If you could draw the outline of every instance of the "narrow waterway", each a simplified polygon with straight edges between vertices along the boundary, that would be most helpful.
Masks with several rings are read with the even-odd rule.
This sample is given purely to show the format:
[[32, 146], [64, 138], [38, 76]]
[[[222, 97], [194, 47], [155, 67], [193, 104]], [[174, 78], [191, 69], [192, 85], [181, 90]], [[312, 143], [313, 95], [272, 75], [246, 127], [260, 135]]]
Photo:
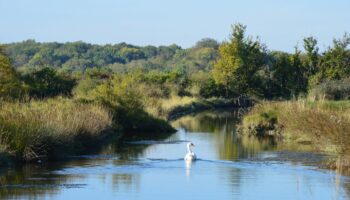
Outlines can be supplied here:
[[[320, 154], [299, 152], [300, 146], [293, 149], [282, 149], [270, 141], [260, 141], [244, 138], [238, 138], [235, 132], [235, 125], [238, 121], [239, 111], [232, 111], [216, 110], [185, 116], [171, 123], [179, 130], [175, 133], [161, 138], [149, 138], [142, 140], [131, 140], [122, 144], [111, 144], [103, 148], [99, 154], [75, 157], [69, 161], [46, 164], [27, 165], [14, 169], [1, 169], [0, 174], [0, 199], [136, 199], [165, 199], [169, 200], [198, 199], [288, 199], [318, 199], [349, 199], [350, 181], [348, 177], [339, 175], [332, 171], [318, 169], [318, 164], [328, 158]], [[198, 158], [197, 162], [187, 163], [182, 159], [186, 153], [186, 145], [189, 140], [196, 145], [194, 150]]]

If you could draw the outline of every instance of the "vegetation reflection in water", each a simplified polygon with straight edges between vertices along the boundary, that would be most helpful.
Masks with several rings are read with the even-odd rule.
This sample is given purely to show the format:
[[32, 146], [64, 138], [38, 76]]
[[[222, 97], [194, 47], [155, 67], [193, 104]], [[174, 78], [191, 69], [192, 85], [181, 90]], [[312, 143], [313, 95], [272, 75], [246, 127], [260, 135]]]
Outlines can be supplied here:
[[[289, 198], [310, 199], [320, 197], [346, 199], [350, 190], [347, 178], [328, 173], [313, 171], [303, 167], [304, 156], [308, 156], [313, 154], [300, 154], [296, 152], [282, 152], [280, 147], [269, 141], [261, 141], [249, 138], [238, 138], [235, 132], [235, 125], [239, 120], [240, 112], [228, 110], [216, 110], [185, 116], [172, 122], [174, 126], [178, 128], [178, 132], [171, 135], [164, 135], [160, 138], [144, 138], [118, 144], [106, 145], [98, 155], [91, 155], [81, 156], [68, 161], [48, 164], [43, 166], [37, 165], [26, 165], [20, 168], [5, 170], [0, 174], [0, 198], [33, 198], [71, 199], [79, 197], [89, 199], [97, 197], [105, 199], [121, 198], [148, 199], [156, 199], [155, 196], [163, 197], [168, 194], [170, 199], [184, 199], [187, 192], [198, 197], [230, 199], [234, 196], [238, 198], [256, 198], [258, 194], [271, 199], [282, 197]], [[185, 145], [191, 139], [197, 146], [195, 150], [199, 157], [199, 161], [191, 164], [186, 164], [182, 159], [186, 152]], [[291, 156], [295, 165], [286, 165], [284, 161], [288, 161]], [[324, 158], [315, 154], [313, 159], [319, 162]], [[157, 191], [151, 188], [162, 188]], [[279, 190], [286, 193], [281, 194]]]
[[202, 112], [197, 114], [185, 116], [178, 120], [173, 122], [173, 126], [183, 128], [187, 132], [191, 132], [200, 134], [206, 133], [210, 133], [210, 138], [215, 144], [215, 148], [218, 152], [218, 158], [222, 160], [236, 160], [242, 158], [248, 158], [253, 156], [257, 153], [263, 150], [272, 150], [276, 148], [273, 142], [269, 139], [263, 140], [259, 140], [254, 138], [242, 137], [238, 137], [235, 131], [236, 125], [239, 121], [240, 116], [244, 113], [244, 110], [216, 110], [214, 111], [210, 111]]

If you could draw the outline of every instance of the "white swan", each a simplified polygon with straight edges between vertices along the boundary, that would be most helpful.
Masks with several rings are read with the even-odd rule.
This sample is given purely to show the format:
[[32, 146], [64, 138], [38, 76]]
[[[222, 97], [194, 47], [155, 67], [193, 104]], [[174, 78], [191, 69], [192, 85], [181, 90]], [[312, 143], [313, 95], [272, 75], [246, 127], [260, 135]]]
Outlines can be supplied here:
[[192, 161], [196, 160], [196, 156], [194, 152], [193, 153], [191, 147], [192, 147], [196, 146], [191, 142], [190, 141], [187, 145], [187, 148], [188, 152], [185, 156], [184, 160], [187, 161]]

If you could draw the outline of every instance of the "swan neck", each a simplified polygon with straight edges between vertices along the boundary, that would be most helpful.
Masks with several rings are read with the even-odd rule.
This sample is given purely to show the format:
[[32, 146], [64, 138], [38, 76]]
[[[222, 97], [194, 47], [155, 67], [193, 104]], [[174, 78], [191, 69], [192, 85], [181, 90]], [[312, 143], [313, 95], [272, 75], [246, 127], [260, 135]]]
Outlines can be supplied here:
[[192, 153], [192, 150], [190, 146], [188, 144], [187, 148], [189, 153]]

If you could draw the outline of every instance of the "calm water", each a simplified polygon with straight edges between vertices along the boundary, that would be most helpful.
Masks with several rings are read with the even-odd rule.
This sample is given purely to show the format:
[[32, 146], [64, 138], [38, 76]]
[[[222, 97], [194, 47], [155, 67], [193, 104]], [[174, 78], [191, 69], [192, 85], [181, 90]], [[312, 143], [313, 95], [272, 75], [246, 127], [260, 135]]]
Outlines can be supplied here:
[[[225, 199], [336, 199], [349, 199], [350, 181], [348, 177], [338, 175], [333, 172], [319, 169], [315, 166], [325, 158], [321, 155], [297, 152], [279, 148], [268, 141], [256, 141], [248, 139], [238, 139], [235, 134], [236, 112], [232, 111], [211, 111], [183, 117], [172, 123], [178, 128], [178, 132], [160, 139], [135, 140], [121, 145], [112, 144], [105, 147], [100, 154], [77, 157], [69, 161], [44, 165], [26, 165], [18, 169], [8, 169], [0, 171], [0, 199], [128, 199]], [[186, 141], [191, 141], [196, 144], [195, 151], [200, 160], [193, 163], [185, 163], [183, 158], [186, 153]]]

